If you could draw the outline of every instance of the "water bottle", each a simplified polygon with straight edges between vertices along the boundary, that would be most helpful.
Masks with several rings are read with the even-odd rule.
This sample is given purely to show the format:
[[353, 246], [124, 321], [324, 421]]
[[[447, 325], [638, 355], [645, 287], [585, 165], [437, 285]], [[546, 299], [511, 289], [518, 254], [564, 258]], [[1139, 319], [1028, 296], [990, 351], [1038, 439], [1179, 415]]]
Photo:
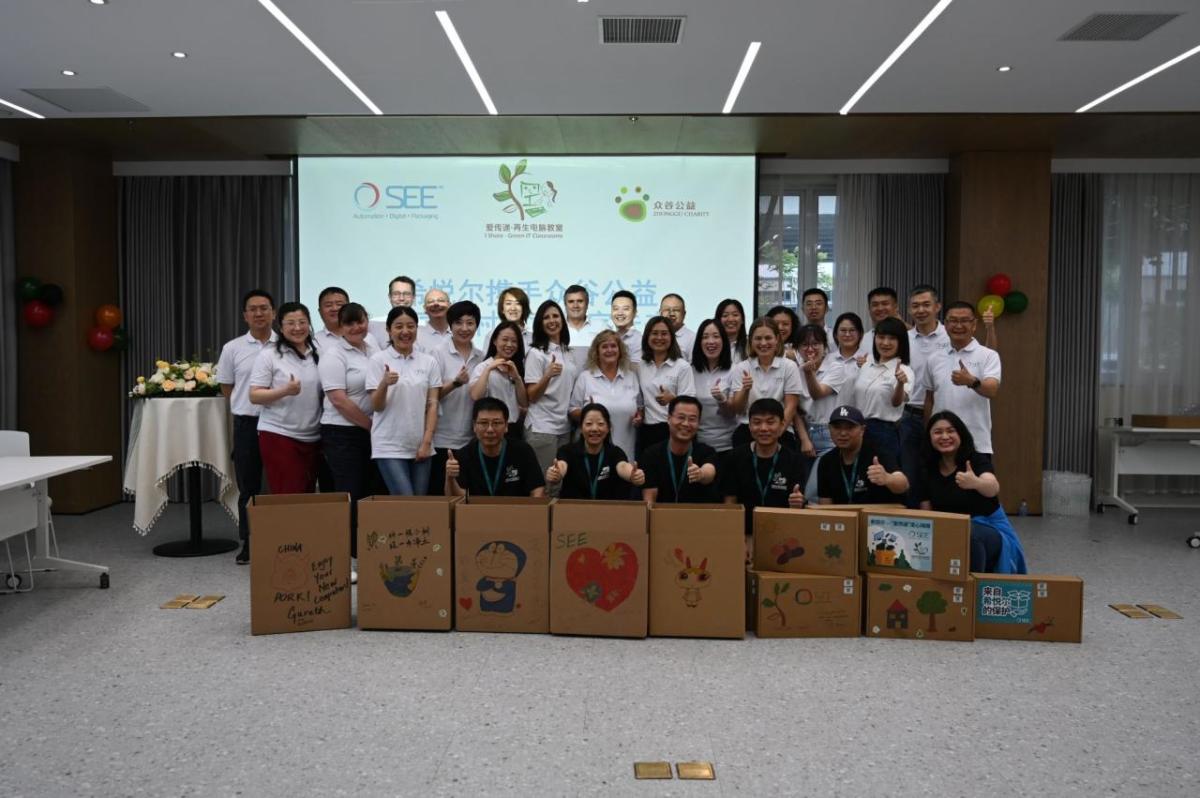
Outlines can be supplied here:
[[1018, 513], [1019, 516], [1029, 516], [1029, 506], [1026, 500], [1022, 499], [1019, 506]]

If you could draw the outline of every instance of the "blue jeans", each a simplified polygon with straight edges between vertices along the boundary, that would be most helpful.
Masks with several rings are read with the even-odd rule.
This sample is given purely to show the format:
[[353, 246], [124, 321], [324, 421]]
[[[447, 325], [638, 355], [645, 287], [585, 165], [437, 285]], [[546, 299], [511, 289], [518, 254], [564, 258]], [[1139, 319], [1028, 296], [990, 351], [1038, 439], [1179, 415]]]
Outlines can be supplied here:
[[924, 470], [921, 466], [921, 456], [925, 431], [922, 413], [912, 413], [906, 408], [899, 421], [899, 466], [908, 479], [910, 487], [907, 505], [910, 509], [917, 509], [919, 502], [918, 497], [924, 493], [919, 486], [919, 481], [923, 479]]
[[890, 422], [868, 417], [866, 421], [865, 439], [871, 442], [877, 453], [889, 455], [895, 462], [900, 463], [900, 440], [897, 422]]
[[432, 459], [420, 461], [410, 459], [386, 458], [375, 461], [391, 495], [423, 496], [428, 494], [428, 490]]
[[820, 458], [827, 452], [835, 448], [832, 441], [828, 424], [809, 423], [808, 432], [816, 453], [817, 459], [813, 462], [809, 476], [803, 490], [804, 494], [808, 501], [815, 504], [818, 498], [817, 493], [817, 474]]

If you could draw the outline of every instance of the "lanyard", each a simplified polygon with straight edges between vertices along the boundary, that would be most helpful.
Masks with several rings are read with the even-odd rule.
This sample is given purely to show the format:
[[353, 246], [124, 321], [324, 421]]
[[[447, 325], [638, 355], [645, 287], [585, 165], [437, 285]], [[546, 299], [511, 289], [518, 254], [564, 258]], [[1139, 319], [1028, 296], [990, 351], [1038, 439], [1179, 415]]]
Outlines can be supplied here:
[[[670, 447], [670, 441], [667, 442], [666, 450], [669, 466], [669, 471], [674, 491], [674, 500], [677, 504], [680, 499], [680, 483], [681, 475], [677, 471], [674, 464], [674, 457]], [[693, 448], [690, 443], [685, 457], [690, 458], [693, 452]], [[686, 486], [686, 473], [682, 477]], [[685, 458], [684, 471], [686, 472], [686, 459]]]
[[856, 456], [851, 471], [850, 479], [847, 480], [844, 466], [839, 461], [839, 468], [845, 489], [847, 498], [847, 503], [853, 504], [855, 492], [854, 488], [857, 481], [857, 468], [861, 451]]
[[489, 475], [481, 444], [477, 446], [481, 470], [485, 484], [490, 496], [497, 496], [496, 492], [500, 485], [504, 469], [504, 462], [506, 454], [507, 440], [503, 440], [500, 451], [497, 466], [494, 477]]
[[776, 451], [771, 460], [771, 466], [768, 472], [765, 484], [760, 480], [758, 458], [756, 451], [752, 449], [755, 460], [753, 471], [760, 498], [760, 502], [759, 506], [766, 506], [766, 496], [771, 487], [781, 449], [781, 445], [777, 443]]
[[583, 452], [583, 460], [588, 473], [590, 493], [591, 499], [597, 499], [598, 481], [603, 468], [605, 456], [605, 449], [602, 447], [599, 453], [597, 462], [595, 475], [593, 475], [589, 456], [585, 448]]

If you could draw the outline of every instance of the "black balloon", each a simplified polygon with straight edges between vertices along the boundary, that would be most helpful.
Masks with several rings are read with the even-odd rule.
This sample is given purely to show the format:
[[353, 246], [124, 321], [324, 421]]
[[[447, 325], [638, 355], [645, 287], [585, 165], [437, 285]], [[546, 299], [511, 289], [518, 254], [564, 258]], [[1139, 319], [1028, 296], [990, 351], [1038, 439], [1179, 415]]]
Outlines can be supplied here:
[[51, 307], [56, 307], [61, 304], [64, 299], [64, 293], [62, 287], [56, 284], [45, 284], [40, 287], [38, 298]]

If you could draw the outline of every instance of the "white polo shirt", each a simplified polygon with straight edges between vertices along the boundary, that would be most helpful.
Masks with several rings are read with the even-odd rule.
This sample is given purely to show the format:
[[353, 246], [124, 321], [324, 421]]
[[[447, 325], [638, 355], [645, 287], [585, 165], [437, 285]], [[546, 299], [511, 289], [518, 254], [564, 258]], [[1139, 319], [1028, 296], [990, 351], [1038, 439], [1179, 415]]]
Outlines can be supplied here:
[[469, 379], [440, 400], [438, 424], [432, 441], [436, 448], [461, 448], [469, 443], [473, 436], [472, 421], [473, 402], [469, 394], [470, 374], [483, 358], [483, 352], [472, 346], [469, 356], [465, 358], [455, 349], [453, 338], [448, 338], [430, 352], [437, 362], [442, 379], [441, 384], [451, 382], [465, 366]]
[[676, 340], [681, 352], [682, 359], [691, 362], [695, 339], [695, 332], [684, 325], [675, 334]]
[[[488, 381], [485, 396], [503, 401], [508, 409], [509, 423], [516, 423], [520, 418], [520, 409], [515, 386], [506, 374], [494, 370], [488, 373]], [[471, 372], [471, 381], [472, 385], [480, 379], [487, 368], [495, 361], [494, 357], [485, 360], [477, 364]]]
[[249, 381], [249, 387], [278, 388], [287, 384], [293, 374], [301, 385], [301, 393], [282, 397], [268, 405], [262, 405], [257, 428], [261, 432], [271, 432], [305, 442], [317, 442], [320, 438], [320, 423], [324, 396], [316, 363], [311, 349], [307, 357], [301, 358], [286, 344], [281, 353], [273, 346], [263, 348], [256, 359]]
[[874, 330], [873, 329], [865, 331], [859, 346], [856, 357], [866, 356], [867, 361], [871, 361], [874, 356], [873, 352]]
[[908, 404], [923, 407], [926, 388], [926, 365], [930, 358], [948, 348], [950, 344], [948, 335], [942, 323], [938, 322], [934, 330], [928, 334], [921, 334], [915, 326], [908, 331], [910, 347], [910, 364], [914, 373], [914, 382], [910, 390]]
[[953, 385], [951, 373], [958, 368], [960, 360], [974, 376], [980, 379], [1001, 379], [1001, 361], [998, 353], [973, 339], [962, 350], [955, 350], [951, 347], [931, 358], [926, 369], [926, 388], [933, 393], [933, 412], [952, 411], [960, 417], [972, 435], [977, 451], [989, 454], [993, 453], [991, 430], [990, 400], [968, 386]]
[[912, 388], [914, 376], [911, 367], [904, 365], [900, 366], [906, 376], [905, 399], [897, 406], [892, 405], [891, 400], [897, 383], [895, 373], [899, 360], [893, 358], [882, 363], [877, 363], [871, 358], [860, 368], [852, 391], [841, 403], [849, 404], [860, 410], [866, 419], [876, 419], [891, 422], [897, 421], [903, 413], [903, 407]]
[[[842, 402], [841, 397], [847, 378], [852, 375], [836, 354], [827, 354], [815, 374], [817, 382], [832, 389], [834, 393], [819, 399], [811, 399], [811, 404], [806, 408], [809, 424], [826, 425], [832, 413]], [[853, 377], [857, 377], [857, 363], [851, 359], [854, 369]]]
[[618, 333], [619, 336], [625, 345], [628, 352], [629, 362], [633, 364], [640, 361], [642, 352], [641, 347], [642, 331], [632, 326], [623, 333], [620, 333], [610, 321], [606, 328]]
[[548, 347], [548, 352], [532, 348], [527, 351], [525, 363], [525, 382], [527, 387], [540, 381], [551, 365], [552, 358], [564, 366], [559, 376], [550, 379], [545, 391], [537, 401], [530, 401], [524, 426], [533, 432], [560, 435], [570, 432], [570, 420], [568, 416], [573, 385], [579, 372], [570, 356], [557, 344], [550, 343]]
[[249, 333], [229, 341], [223, 347], [216, 366], [216, 377], [220, 384], [233, 386], [229, 399], [231, 414], [236, 415], [259, 417], [262, 408], [249, 402], [250, 377], [259, 354], [269, 346], [273, 347], [277, 339], [277, 333], [272, 330], [267, 342], [261, 342]]
[[737, 415], [722, 415], [719, 411], [720, 406], [712, 393], [712, 387], [715, 383], [727, 402], [733, 394], [730, 377], [732, 369], [724, 370], [693, 372], [697, 398], [701, 405], [702, 410], [697, 435], [699, 441], [712, 447], [720, 453], [732, 449], [732, 435], [738, 424]]
[[618, 371], [615, 379], [610, 381], [598, 367], [580, 374], [576, 380], [570, 403], [570, 410], [576, 410], [591, 402], [604, 405], [610, 413], [612, 442], [632, 457], [635, 450], [635, 430], [633, 418], [639, 408], [640, 389], [637, 374], [633, 371]]
[[385, 319], [368, 320], [368, 333], [372, 336], [380, 350], [384, 349], [391, 345], [390, 339], [387, 332]]
[[587, 351], [595, 335], [604, 328], [596, 323], [593, 317], [589, 315], [583, 327], [578, 329], [571, 325], [569, 321], [565, 324], [570, 340], [570, 346], [573, 354], [582, 351], [583, 360], [586, 361]]
[[759, 398], [773, 398], [783, 404], [786, 395], [795, 395], [799, 399], [806, 394], [799, 368], [794, 361], [781, 357], [776, 357], [768, 367], [764, 370], [756, 357], [737, 363], [731, 370], [731, 376], [735, 393], [741, 390], [743, 374], [747, 373], [751, 375], [753, 382], [744, 411], [738, 416], [738, 423], [749, 423], [749, 407]]
[[322, 328], [321, 330], [315, 331], [312, 335], [313, 342], [315, 347], [319, 352], [326, 346], [332, 343], [335, 343], [341, 340], [341, 336], [332, 332], [327, 328]]
[[637, 373], [640, 386], [643, 409], [643, 424], [666, 423], [668, 415], [668, 406], [661, 405], [656, 399], [661, 388], [676, 396], [686, 395], [696, 396], [696, 388], [692, 366], [684, 359], [667, 359], [661, 365], [640, 360], [637, 363]]
[[318, 369], [325, 397], [321, 423], [340, 426], [357, 426], [352, 422], [346, 419], [329, 398], [327, 392], [331, 390], [344, 390], [349, 400], [359, 407], [369, 418], [372, 414], [371, 396], [365, 387], [370, 358], [380, 351], [373, 338], [367, 334], [364, 338], [364, 349], [360, 350], [344, 339], [335, 344], [331, 343], [322, 351]]
[[445, 331], [440, 331], [427, 324], [418, 326], [415, 348], [428, 354], [433, 354], [441, 345], [450, 340], [453, 332], [448, 325]]
[[415, 350], [409, 355], [402, 355], [393, 346], [376, 353], [370, 360], [366, 383], [366, 390], [373, 391], [383, 382], [385, 366], [399, 375], [399, 380], [388, 388], [386, 405], [383, 410], [374, 412], [371, 434], [372, 457], [376, 459], [414, 459], [423, 439], [428, 392], [442, 384], [440, 369], [432, 356]]

